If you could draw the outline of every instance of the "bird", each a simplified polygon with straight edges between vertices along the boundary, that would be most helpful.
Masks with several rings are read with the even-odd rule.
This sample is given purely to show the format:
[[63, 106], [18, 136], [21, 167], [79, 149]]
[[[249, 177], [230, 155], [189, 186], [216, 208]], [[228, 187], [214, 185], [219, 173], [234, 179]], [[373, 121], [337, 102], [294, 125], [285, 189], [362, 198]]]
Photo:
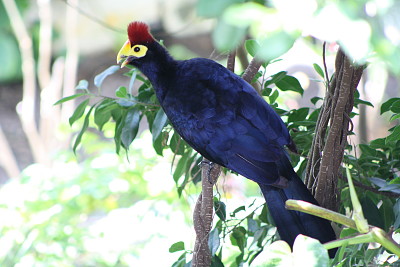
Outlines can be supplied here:
[[[288, 130], [280, 117], [249, 83], [217, 62], [204, 58], [194, 58], [187, 60], [175, 60], [161, 44], [153, 36], [147, 23], [135, 21], [128, 24], [127, 31], [128, 39], [117, 54], [117, 62], [123, 67], [129, 65], [136, 68], [149, 79], [161, 106], [175, 130], [190, 146], [208, 160], [227, 168], [257, 183], [261, 190], [278, 231], [280, 238], [292, 246], [297, 235], [302, 234], [316, 239], [323, 243], [337, 239], [329, 221], [318, 217], [297, 211], [290, 211], [285, 208], [285, 201], [289, 199], [301, 200], [318, 205], [315, 199], [292, 167], [286, 147], [294, 145]], [[330, 256], [334, 254], [331, 249]]]

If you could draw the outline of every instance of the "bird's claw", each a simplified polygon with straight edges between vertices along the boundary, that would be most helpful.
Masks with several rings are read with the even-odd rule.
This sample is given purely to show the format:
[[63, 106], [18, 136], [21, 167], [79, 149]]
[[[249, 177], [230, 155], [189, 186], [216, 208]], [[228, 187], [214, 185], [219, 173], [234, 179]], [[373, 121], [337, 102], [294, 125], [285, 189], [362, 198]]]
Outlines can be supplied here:
[[200, 163], [200, 164], [203, 168], [204, 165], [208, 165], [207, 175], [207, 179], [210, 184], [213, 184], [213, 182], [211, 178], [211, 172], [214, 167], [216, 164], [210, 161], [206, 160], [202, 160]]

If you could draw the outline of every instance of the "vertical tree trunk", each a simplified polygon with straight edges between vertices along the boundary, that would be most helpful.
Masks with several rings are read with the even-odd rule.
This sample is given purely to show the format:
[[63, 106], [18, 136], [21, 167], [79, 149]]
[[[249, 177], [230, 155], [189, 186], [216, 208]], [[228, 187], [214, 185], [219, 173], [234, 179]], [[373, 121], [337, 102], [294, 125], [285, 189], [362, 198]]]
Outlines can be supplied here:
[[361, 78], [364, 66], [357, 66], [353, 65], [349, 58], [344, 54], [342, 50], [339, 50], [336, 56], [335, 67], [335, 75], [330, 83], [317, 121], [316, 130], [309, 156], [309, 160], [306, 170], [306, 183], [308, 187], [314, 194], [318, 202], [324, 207], [333, 210], [337, 210], [338, 206], [338, 201], [337, 182], [347, 140], [348, 129], [351, 122], [350, 117], [354, 102], [354, 93]]

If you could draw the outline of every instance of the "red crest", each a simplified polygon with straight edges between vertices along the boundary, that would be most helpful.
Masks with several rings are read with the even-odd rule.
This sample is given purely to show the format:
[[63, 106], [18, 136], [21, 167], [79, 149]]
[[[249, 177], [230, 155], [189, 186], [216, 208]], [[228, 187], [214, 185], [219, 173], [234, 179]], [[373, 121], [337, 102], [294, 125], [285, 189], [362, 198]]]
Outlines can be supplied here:
[[146, 23], [135, 21], [137, 22], [131, 22], [128, 26], [127, 30], [129, 39], [131, 45], [140, 44], [144, 44], [149, 43], [154, 41], [153, 37], [149, 31], [149, 27]]

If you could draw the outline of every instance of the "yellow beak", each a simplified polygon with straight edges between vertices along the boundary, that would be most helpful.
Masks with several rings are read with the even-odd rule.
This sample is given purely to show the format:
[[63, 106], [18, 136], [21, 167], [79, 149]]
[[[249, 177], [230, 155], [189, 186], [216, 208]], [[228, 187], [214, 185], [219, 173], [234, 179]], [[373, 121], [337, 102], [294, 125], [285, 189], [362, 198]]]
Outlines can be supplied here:
[[121, 68], [125, 67], [129, 62], [130, 61], [126, 60], [130, 53], [131, 47], [130, 41], [128, 40], [127, 40], [118, 53], [117, 58], [117, 64], [123, 63], [121, 64]]

